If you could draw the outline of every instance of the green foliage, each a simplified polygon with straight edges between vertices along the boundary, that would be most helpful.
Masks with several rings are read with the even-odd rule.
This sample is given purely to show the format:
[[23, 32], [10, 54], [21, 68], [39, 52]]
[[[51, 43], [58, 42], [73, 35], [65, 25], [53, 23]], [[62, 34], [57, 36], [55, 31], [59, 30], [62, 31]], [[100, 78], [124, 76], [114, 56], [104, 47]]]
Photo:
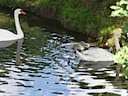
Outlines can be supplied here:
[[14, 20], [5, 14], [3, 13], [4, 14], [0, 13], [0, 28], [5, 29], [12, 30], [14, 26], [11, 24], [14, 24]]
[[125, 24], [122, 30], [123, 30], [123, 33], [122, 33], [124, 37], [124, 38], [121, 39], [121, 44], [124, 46], [128, 45], [128, 19], [126, 19]]
[[123, 16], [128, 17], [128, 0], [120, 0], [120, 1], [116, 3], [117, 4], [110, 7], [110, 8], [114, 10], [113, 12], [112, 10], [111, 16], [115, 17], [116, 16], [121, 17], [125, 17]]
[[3, 4], [7, 2], [4, 0], [0, 0], [0, 4], [2, 5]]
[[75, 29], [77, 29], [82, 32], [89, 31], [96, 29], [97, 26], [95, 24], [97, 19], [93, 19], [97, 17], [95, 15], [92, 11], [91, 13], [91, 10], [87, 9], [75, 9], [68, 7], [69, 8], [65, 8], [61, 14], [60, 18], [61, 18], [62, 23], [66, 26], [71, 26]]
[[[108, 30], [112, 28], [110, 28], [113, 24], [116, 25], [116, 23], [113, 23], [109, 16], [110, 11], [109, 6], [112, 2], [116, 2], [113, 0], [108, 1], [104, 1], [90, 0], [92, 1], [88, 0], [0, 0], [0, 6], [8, 6], [12, 8], [18, 7], [16, 6], [22, 7], [26, 5], [32, 8], [32, 10], [36, 10], [35, 9], [41, 12], [42, 13], [49, 13], [53, 16], [57, 16], [57, 20], [58, 18], [66, 27], [74, 29], [75, 31], [79, 31], [85, 33], [90, 33], [91, 35], [91, 32], [103, 34], [107, 34], [110, 30]], [[118, 21], [116, 20], [115, 20], [116, 22]], [[98, 8], [97, 6], [98, 4]]]
[[40, 6], [45, 5], [46, 7], [49, 3], [49, 0], [36, 0], [35, 3], [36, 5]]
[[128, 79], [128, 70], [125, 70], [127, 71], [123, 74], [125, 74], [125, 78]]
[[122, 46], [124, 47], [120, 48], [121, 49], [117, 52], [116, 53], [114, 57], [113, 56], [115, 63], [117, 63], [121, 65], [121, 67], [122, 67], [126, 69], [125, 72], [123, 72], [125, 78], [128, 79], [128, 46]]
[[26, 0], [0, 0], [0, 6], [4, 6], [12, 8], [19, 7], [21, 6], [19, 5], [24, 5], [22, 4], [26, 2]]
[[124, 67], [128, 67], [128, 46], [125, 46], [123, 47], [118, 51], [114, 57], [115, 62], [121, 64], [123, 68]]
[[[69, 0], [71, 1], [67, 1], [64, 5], [63, 9], [60, 16], [60, 20], [64, 25], [64, 26], [68, 27], [67, 26], [72, 29], [75, 29], [79, 31], [87, 34], [93, 32], [97, 33], [97, 32], [101, 35], [105, 35], [109, 33], [111, 28], [112, 30], [116, 24], [117, 23], [113, 23], [113, 22], [109, 16], [109, 12], [107, 8], [108, 5], [107, 4], [103, 6], [99, 6], [101, 7], [100, 11], [98, 8], [98, 10], [94, 7], [97, 2], [93, 1], [91, 2], [91, 6], [85, 3], [89, 3], [89, 1], [86, 1], [80, 0], [76, 2], [76, 0]], [[115, 21], [118, 22], [118, 20]]]

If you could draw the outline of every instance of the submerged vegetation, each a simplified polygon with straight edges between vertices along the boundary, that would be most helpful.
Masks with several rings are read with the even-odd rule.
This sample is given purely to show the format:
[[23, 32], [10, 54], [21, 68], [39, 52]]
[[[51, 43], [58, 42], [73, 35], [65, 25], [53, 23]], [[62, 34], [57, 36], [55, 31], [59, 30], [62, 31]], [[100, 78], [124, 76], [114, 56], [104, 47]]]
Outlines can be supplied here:
[[60, 21], [64, 26], [66, 28], [83, 33], [88, 34], [93, 37], [102, 36], [110, 33], [110, 31], [116, 27], [118, 27], [120, 22], [117, 19], [109, 17], [111, 12], [110, 5], [115, 4], [116, 0], [14, 0], [0, 0], [0, 6], [7, 6], [13, 8], [17, 7], [17, 6], [25, 8], [42, 15], [48, 17], [56, 19]]

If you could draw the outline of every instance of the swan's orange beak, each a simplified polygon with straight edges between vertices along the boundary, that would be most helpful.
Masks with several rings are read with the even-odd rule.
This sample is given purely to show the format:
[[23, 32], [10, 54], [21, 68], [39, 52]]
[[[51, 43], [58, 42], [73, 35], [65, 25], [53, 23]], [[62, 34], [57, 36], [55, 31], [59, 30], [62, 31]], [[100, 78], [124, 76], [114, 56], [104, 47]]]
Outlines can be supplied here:
[[21, 10], [21, 14], [26, 14], [26, 12], [22, 11]]

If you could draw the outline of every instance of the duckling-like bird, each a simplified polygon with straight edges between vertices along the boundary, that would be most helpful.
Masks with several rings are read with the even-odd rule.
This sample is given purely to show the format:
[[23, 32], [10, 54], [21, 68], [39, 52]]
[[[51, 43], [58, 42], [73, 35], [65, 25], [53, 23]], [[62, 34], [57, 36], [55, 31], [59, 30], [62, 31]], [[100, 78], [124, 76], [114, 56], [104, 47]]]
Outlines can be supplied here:
[[77, 43], [73, 45], [73, 49], [76, 50], [82, 51], [89, 48], [90, 46], [90, 44], [89, 43], [85, 43], [84, 41], [79, 42], [81, 43]]

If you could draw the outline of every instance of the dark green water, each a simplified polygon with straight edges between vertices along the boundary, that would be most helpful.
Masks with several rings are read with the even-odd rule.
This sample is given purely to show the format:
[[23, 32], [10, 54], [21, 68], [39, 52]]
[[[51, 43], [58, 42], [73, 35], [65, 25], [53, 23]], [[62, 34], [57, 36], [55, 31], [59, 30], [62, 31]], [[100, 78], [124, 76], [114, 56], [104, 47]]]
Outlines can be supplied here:
[[[28, 15], [24, 16], [20, 16], [21, 23], [25, 36], [24, 40], [22, 45], [22, 40], [15, 43], [5, 48], [0, 48], [0, 96], [94, 96], [104, 96], [108, 95], [113, 96], [128, 96], [128, 91], [127, 93], [128, 85], [128, 81], [123, 79], [120, 72], [118, 78], [118, 71], [116, 74], [116, 65], [109, 65], [109, 63], [105, 65], [105, 63], [92, 65], [88, 64], [85, 64], [78, 59], [75, 55], [72, 49], [71, 49], [63, 44], [83, 40], [83, 37], [79, 37], [79, 34], [69, 34], [59, 23], [43, 18], [31, 15], [27, 13]], [[5, 28], [15, 32], [14, 22], [11, 14], [6, 11], [2, 11], [0, 14], [0, 28]]]

